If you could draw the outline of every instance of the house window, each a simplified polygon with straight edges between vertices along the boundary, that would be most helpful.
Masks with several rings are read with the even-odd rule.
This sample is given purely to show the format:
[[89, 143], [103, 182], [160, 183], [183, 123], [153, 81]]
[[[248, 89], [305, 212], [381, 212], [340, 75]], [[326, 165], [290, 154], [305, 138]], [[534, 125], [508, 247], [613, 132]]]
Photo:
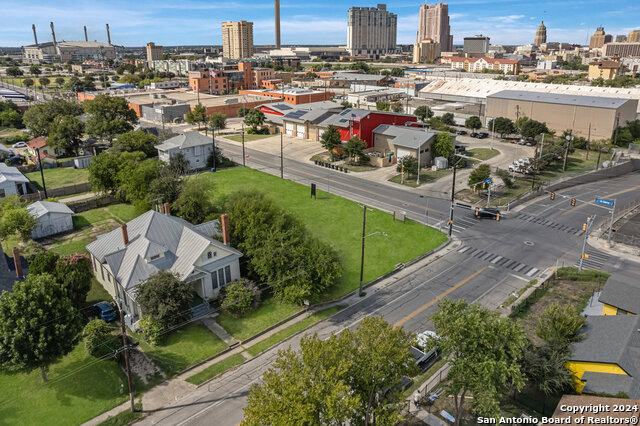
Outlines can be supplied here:
[[218, 272], [218, 281], [221, 287], [222, 286], [226, 284], [224, 275], [224, 271], [223, 269], [219, 269]]
[[217, 278], [217, 274], [215, 271], [211, 274], [212, 282], [212, 288], [214, 289], [219, 288], [219, 284]]
[[103, 280], [105, 279], [104, 272], [104, 268], [101, 264], [101, 275]]
[[232, 281], [231, 274], [231, 270], [229, 265], [227, 265], [224, 269], [226, 278], [226, 282], [229, 283]]
[[207, 254], [207, 258], [210, 259], [212, 258], [212, 253], [210, 250]]

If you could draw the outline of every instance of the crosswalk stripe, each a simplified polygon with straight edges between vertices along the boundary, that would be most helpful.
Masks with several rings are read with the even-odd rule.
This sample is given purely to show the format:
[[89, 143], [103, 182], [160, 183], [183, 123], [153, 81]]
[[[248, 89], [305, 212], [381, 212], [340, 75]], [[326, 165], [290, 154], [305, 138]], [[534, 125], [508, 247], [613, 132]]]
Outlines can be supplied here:
[[525, 275], [530, 276], [528, 277], [532, 277], [534, 275], [538, 272], [538, 269], [536, 268], [532, 268], [532, 269], [528, 271]]
[[462, 253], [466, 252], [469, 248], [470, 247], [466, 246], [458, 250], [458, 252]]
[[502, 256], [498, 256], [494, 258], [491, 262], [491, 263], [496, 264], [499, 260], [503, 258]]
[[517, 263], [519, 263], [513, 260], [510, 260], [512, 261], [507, 264], [503, 265], [505, 268], [510, 269], [511, 269], [511, 267]]
[[507, 258], [505, 258], [501, 259], [497, 264], [500, 266], [503, 266], [511, 260]]
[[527, 266], [528, 265], [526, 265], [522, 263], [521, 262], [517, 268], [513, 268], [513, 269], [515, 272], [519, 272], [522, 269]]
[[487, 255], [483, 256], [483, 258], [481, 259], [488, 261], [492, 259], [492, 258], [496, 256], [496, 255], [492, 253], [488, 253]]

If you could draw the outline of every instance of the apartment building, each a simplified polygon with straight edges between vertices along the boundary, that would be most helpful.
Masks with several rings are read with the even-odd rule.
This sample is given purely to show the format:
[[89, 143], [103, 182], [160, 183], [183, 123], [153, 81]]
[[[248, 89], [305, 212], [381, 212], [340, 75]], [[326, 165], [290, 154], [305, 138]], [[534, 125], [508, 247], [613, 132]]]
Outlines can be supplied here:
[[350, 55], [377, 58], [382, 55], [396, 52], [397, 22], [397, 15], [387, 11], [385, 4], [378, 4], [376, 8], [370, 7], [351, 7], [348, 11], [348, 18], [347, 27], [348, 31], [347, 42], [347, 49]]
[[515, 75], [520, 73], [520, 64], [519, 60], [515, 59], [490, 58], [486, 57], [478, 58], [465, 58], [452, 56], [451, 59], [451, 68], [463, 70], [469, 72], [481, 72], [485, 69], [490, 70], [498, 70], [503, 72], [504, 74], [511, 73]]
[[156, 44], [152, 42], [148, 42], [146, 46], [146, 52], [147, 62], [149, 62], [162, 59], [163, 51], [163, 46], [155, 45]]
[[249, 22], [242, 20], [244, 21], [231, 21], [222, 23], [223, 57], [231, 59], [239, 59], [252, 57], [254, 52], [253, 47], [253, 22]]

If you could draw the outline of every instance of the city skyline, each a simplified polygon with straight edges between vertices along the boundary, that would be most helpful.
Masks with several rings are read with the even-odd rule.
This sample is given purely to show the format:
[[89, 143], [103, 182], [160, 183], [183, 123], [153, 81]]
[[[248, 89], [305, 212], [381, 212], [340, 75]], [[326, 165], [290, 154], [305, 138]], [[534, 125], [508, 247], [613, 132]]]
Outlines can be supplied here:
[[[226, 21], [245, 20], [254, 22], [254, 41], [256, 45], [273, 45], [275, 36], [274, 19], [274, 2], [270, 0], [254, 2], [251, 7], [233, 1], [213, 3], [197, 0], [179, 3], [148, 1], [140, 1], [133, 4], [119, 0], [103, 5], [74, 0], [63, 0], [54, 6], [44, 1], [34, 1], [27, 5], [15, 2], [6, 2], [3, 7], [6, 23], [0, 30], [0, 46], [19, 46], [33, 44], [32, 24], [36, 25], [39, 42], [51, 41], [49, 21], [54, 21], [58, 40], [84, 40], [83, 25], [87, 26], [89, 40], [106, 41], [105, 22], [110, 24], [113, 44], [129, 46], [143, 46], [151, 40], [161, 45], [222, 45], [221, 22]], [[563, 2], [545, 1], [534, 4], [498, 0], [487, 7], [485, 2], [478, 0], [448, 1], [454, 43], [460, 46], [463, 37], [481, 33], [490, 36], [493, 44], [530, 44], [541, 20], [545, 21], [548, 41], [560, 41], [586, 44], [597, 26], [603, 26], [609, 35], [626, 34], [631, 30], [638, 29], [633, 17], [640, 13], [640, 7], [631, 0], [618, 1], [615, 10], [610, 10], [611, 3], [598, 0], [583, 2]], [[280, 4], [282, 45], [322, 44], [345, 45], [347, 40], [347, 11], [349, 7], [375, 7], [377, 2], [354, 1], [347, 4], [334, 1], [302, 4], [285, 1]], [[398, 15], [398, 44], [412, 44], [416, 38], [420, 2], [387, 2], [387, 10]]]

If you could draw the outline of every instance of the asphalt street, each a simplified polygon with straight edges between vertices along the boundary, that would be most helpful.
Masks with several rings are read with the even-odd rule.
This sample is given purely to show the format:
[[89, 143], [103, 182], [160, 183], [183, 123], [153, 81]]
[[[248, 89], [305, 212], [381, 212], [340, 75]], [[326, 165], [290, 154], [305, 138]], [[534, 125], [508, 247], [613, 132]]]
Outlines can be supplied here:
[[[500, 221], [474, 218], [471, 211], [455, 208], [454, 238], [443, 254], [403, 270], [391, 279], [369, 289], [365, 298], [354, 297], [347, 301], [350, 306], [329, 319], [315, 325], [308, 331], [324, 338], [347, 327], [355, 327], [365, 316], [383, 316], [387, 321], [411, 331], [420, 332], [431, 328], [429, 317], [443, 298], [460, 299], [480, 303], [490, 308], [497, 308], [513, 292], [555, 266], [572, 266], [578, 260], [583, 240], [582, 224], [588, 216], [596, 215], [596, 220], [606, 217], [607, 211], [589, 204], [595, 197], [614, 199], [618, 205], [623, 205], [640, 197], [640, 172], [556, 192], [555, 201], [543, 196], [524, 207], [504, 214]], [[242, 412], [250, 386], [257, 382], [277, 355], [277, 350], [288, 346], [297, 347], [301, 336], [296, 336], [201, 387], [171, 406], [152, 414], [143, 420], [142, 424], [183, 425], [236, 425], [242, 420]], [[321, 189], [387, 211], [405, 211], [408, 217], [438, 227], [448, 220], [450, 204], [446, 197], [447, 187], [432, 196], [423, 197], [409, 190], [368, 182], [351, 173], [347, 174], [285, 159], [284, 168], [285, 178], [307, 185], [315, 181]], [[640, 265], [590, 248], [595, 266], [637, 278], [640, 274]], [[280, 158], [248, 149], [248, 166], [279, 175]], [[221, 142], [220, 146], [238, 162], [241, 150], [237, 145]], [[572, 208], [569, 200], [574, 197], [581, 200]]]

